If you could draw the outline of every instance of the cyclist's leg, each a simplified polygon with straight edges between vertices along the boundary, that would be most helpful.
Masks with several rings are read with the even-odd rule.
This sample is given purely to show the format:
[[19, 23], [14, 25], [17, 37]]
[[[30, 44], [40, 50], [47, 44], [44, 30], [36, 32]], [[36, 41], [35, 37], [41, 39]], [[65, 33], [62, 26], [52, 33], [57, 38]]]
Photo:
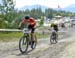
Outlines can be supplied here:
[[[31, 25], [28, 25], [28, 30], [31, 30]], [[31, 33], [30, 35], [29, 44], [31, 44]]]
[[32, 28], [31, 33], [32, 41], [36, 41], [36, 36], [34, 32], [35, 30], [35, 28]]
[[30, 25], [29, 24], [28, 29], [31, 30], [31, 39], [32, 41], [36, 41], [36, 37], [34, 33], [35, 29], [34, 26]]

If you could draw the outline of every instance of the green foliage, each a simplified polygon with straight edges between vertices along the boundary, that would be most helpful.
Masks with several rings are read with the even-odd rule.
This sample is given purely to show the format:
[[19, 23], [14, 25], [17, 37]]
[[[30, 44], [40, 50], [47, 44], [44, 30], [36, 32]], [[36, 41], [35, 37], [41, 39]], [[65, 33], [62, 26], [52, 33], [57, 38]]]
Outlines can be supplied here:
[[[75, 16], [75, 14], [74, 14], [70, 12], [66, 12], [61, 10], [57, 11], [50, 8], [45, 10], [45, 12], [40, 9], [42, 8], [39, 8], [35, 9], [35, 8], [31, 10], [27, 10], [29, 9], [23, 11], [19, 11], [14, 9], [14, 5], [15, 6], [12, 0], [2, 0], [2, 4], [0, 4], [0, 28], [18, 28], [18, 25], [21, 20], [25, 15], [29, 15], [34, 18], [36, 19], [40, 19], [42, 20], [40, 20], [39, 24], [41, 25], [39, 26], [42, 26], [44, 22], [44, 19], [42, 19], [41, 18], [41, 16], [46, 16], [46, 17], [51, 19], [52, 18], [58, 15], [60, 15], [64, 17], [65, 16]], [[10, 3], [9, 4], [9, 2], [10, 2]]]
[[40, 26], [43, 26], [44, 22], [44, 17], [42, 15], [39, 23]]
[[0, 43], [2, 41], [6, 42], [10, 41], [14, 41], [19, 40], [22, 35], [23, 35], [22, 32], [0, 32]]
[[40, 18], [42, 18], [40, 17], [44, 15], [44, 14], [41, 9], [42, 8], [38, 8], [36, 9], [32, 9], [30, 12], [30, 16], [31, 16], [37, 19]]
[[45, 16], [48, 18], [53, 18], [53, 13], [54, 13], [52, 9], [46, 9], [45, 12]]
[[0, 4], [0, 9], [2, 17], [1, 16], [2, 20], [3, 24], [4, 24], [2, 27], [2, 29], [4, 25], [5, 26], [5, 28], [13, 28], [12, 23], [15, 19], [16, 15], [17, 16], [16, 12], [14, 8], [14, 4], [12, 0], [2, 0], [2, 4]]
[[[21, 32], [0, 32], [0, 43], [1, 41], [4, 42], [15, 41], [19, 41], [19, 40], [23, 35], [23, 33]], [[36, 33], [37, 39], [42, 38], [48, 38], [49, 36], [49, 34], [45, 34], [45, 35], [38, 33]]]

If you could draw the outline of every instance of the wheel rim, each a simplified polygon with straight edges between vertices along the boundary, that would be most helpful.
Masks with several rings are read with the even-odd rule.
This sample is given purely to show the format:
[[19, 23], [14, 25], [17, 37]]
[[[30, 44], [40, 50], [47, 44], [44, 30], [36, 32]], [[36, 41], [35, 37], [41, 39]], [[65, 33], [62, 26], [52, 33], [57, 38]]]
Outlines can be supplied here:
[[35, 43], [31, 42], [31, 48], [34, 49], [36, 48], [37, 41], [37, 37], [35, 33], [34, 38], [34, 42]]
[[33, 50], [36, 46], [36, 42], [35, 42], [33, 43], [32, 43], [31, 47]]
[[25, 37], [21, 38], [20, 42], [19, 43], [19, 48], [21, 52], [21, 53], [25, 53], [27, 51], [28, 45], [27, 40], [26, 42], [26, 37], [24, 38]]

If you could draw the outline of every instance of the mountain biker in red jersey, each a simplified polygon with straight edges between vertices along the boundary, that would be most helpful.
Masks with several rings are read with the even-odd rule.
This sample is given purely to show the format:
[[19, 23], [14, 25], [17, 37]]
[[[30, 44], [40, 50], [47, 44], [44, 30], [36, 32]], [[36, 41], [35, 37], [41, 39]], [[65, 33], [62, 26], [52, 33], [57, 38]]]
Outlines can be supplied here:
[[34, 39], [34, 34], [36, 23], [35, 19], [29, 16], [25, 16], [20, 23], [19, 27], [20, 25], [20, 29], [22, 25], [27, 24], [28, 31], [29, 30], [31, 30], [31, 38], [32, 36], [31, 40], [34, 42], [34, 40], [38, 40], [36, 39]]

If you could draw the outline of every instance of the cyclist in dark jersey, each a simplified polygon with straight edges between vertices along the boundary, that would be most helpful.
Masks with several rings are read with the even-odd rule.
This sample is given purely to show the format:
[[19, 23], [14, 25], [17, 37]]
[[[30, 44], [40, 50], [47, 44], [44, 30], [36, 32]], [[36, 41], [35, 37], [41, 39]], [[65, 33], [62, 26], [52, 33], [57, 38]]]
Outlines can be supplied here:
[[[51, 25], [53, 37], [55, 35], [57, 36], [54, 38], [58, 39], [58, 24], [57, 23], [53, 23]], [[56, 40], [56, 42], [57, 42], [57, 41]]]

